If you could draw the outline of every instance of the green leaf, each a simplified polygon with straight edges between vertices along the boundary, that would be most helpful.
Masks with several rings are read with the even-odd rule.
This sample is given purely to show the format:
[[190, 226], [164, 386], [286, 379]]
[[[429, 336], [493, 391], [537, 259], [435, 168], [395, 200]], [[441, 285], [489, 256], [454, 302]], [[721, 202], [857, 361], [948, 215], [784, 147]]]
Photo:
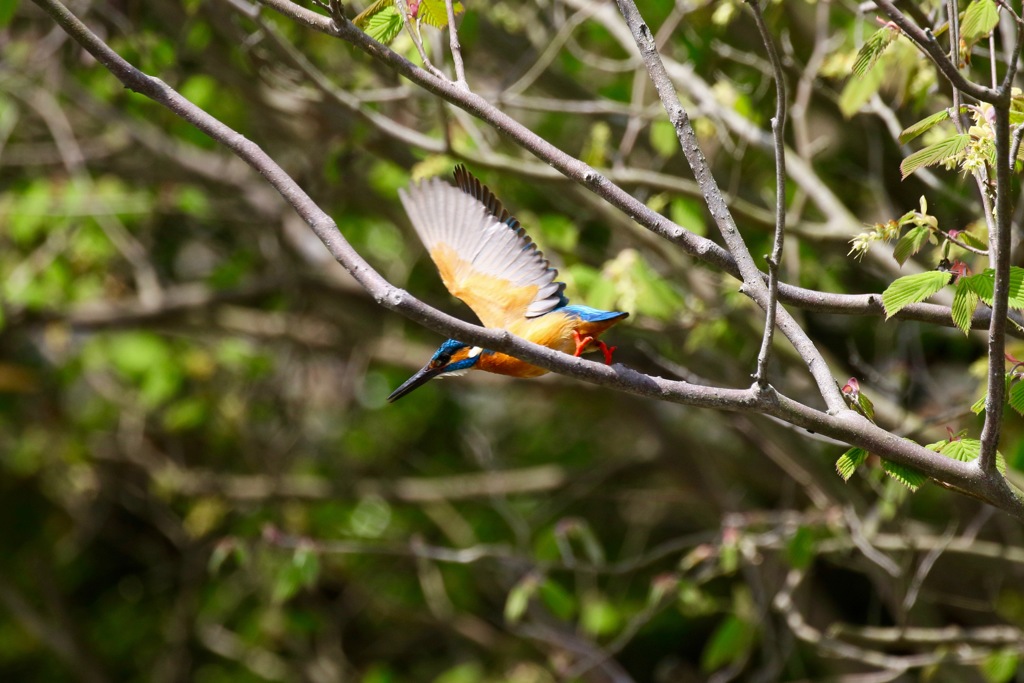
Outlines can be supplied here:
[[1012, 409], [1023, 416], [1024, 416], [1024, 381], [1017, 381], [1011, 386], [1008, 397], [1008, 402]]
[[917, 226], [912, 228], [899, 240], [894, 248], [893, 255], [894, 259], [902, 266], [910, 256], [917, 253], [933, 234], [927, 226]]
[[859, 51], [852, 68], [853, 77], [859, 78], [864, 77], [876, 64], [890, 44], [900, 35], [900, 31], [897, 27], [887, 25], [871, 35]]
[[968, 43], [973, 42], [989, 35], [998, 23], [999, 17], [999, 12], [994, 0], [975, 0], [967, 7], [961, 26], [961, 38]]
[[987, 249], [987, 243], [983, 240], [972, 233], [968, 231], [962, 231], [957, 237], [958, 240], [969, 246], [979, 249]]
[[369, 19], [389, 7], [393, 7], [395, 0], [376, 0], [361, 12], [352, 20], [353, 24], [365, 31]]
[[[935, 450], [945, 456], [954, 459], [965, 462], [969, 462], [976, 459], [980, 456], [981, 446], [980, 440], [971, 438], [960, 438], [948, 442]], [[997, 451], [996, 458], [996, 467], [999, 472], [1005, 475], [1005, 460], [1001, 453]]]
[[710, 673], [745, 657], [754, 640], [755, 630], [751, 624], [735, 615], [729, 615], [718, 626], [713, 633], [703, 651], [701, 659], [701, 670], [705, 673]]
[[8, 25], [12, 19], [19, 5], [19, 0], [0, 0], [0, 29]]
[[581, 611], [580, 620], [580, 626], [585, 633], [595, 637], [606, 636], [619, 630], [622, 622], [622, 616], [613, 604], [605, 598], [594, 596], [584, 600]]
[[971, 136], [967, 134], [957, 134], [924, 148], [912, 154], [904, 159], [900, 166], [902, 178], [906, 178], [920, 168], [940, 163], [955, 157], [965, 149], [971, 141]]
[[872, 422], [875, 422], [875, 410], [872, 402], [864, 392], [858, 392], [856, 402], [856, 407], [862, 415]]
[[902, 131], [899, 136], [899, 142], [904, 145], [926, 132], [936, 125], [950, 118], [950, 109], [946, 109], [940, 111], [913, 124]]
[[966, 335], [970, 332], [972, 318], [979, 301], [979, 297], [972, 287], [967, 277], [957, 280], [951, 312], [952, 318], [957, 327]]
[[[961, 279], [970, 281], [970, 286], [987, 305], [993, 306], [994, 286], [994, 270], [987, 269], [981, 273]], [[1008, 306], [1017, 310], [1024, 309], [1024, 269], [1017, 266], [1011, 266], [1009, 276]]]
[[916, 491], [927, 479], [926, 475], [912, 468], [895, 463], [883, 460], [882, 463], [883, 468], [887, 473], [912, 491]]
[[375, 40], [385, 45], [390, 44], [398, 35], [401, 31], [403, 23], [400, 13], [396, 7], [392, 6], [384, 8], [379, 12], [370, 17], [367, 22], [365, 30], [368, 35]]
[[288, 600], [298, 593], [300, 589], [310, 587], [316, 583], [320, 568], [318, 556], [312, 547], [304, 543], [297, 547], [291, 561], [282, 567], [278, 573], [275, 580], [272, 593], [272, 601], [279, 604]]
[[816, 534], [810, 527], [800, 526], [787, 545], [786, 556], [789, 563], [793, 568], [804, 570], [810, 567], [815, 557], [817, 542]]
[[[439, 29], [445, 28], [448, 24], [447, 10], [445, 0], [421, 0], [418, 11], [417, 16], [422, 22]], [[456, 16], [463, 12], [464, 8], [461, 2], [455, 2], [453, 5], [453, 11]]]
[[848, 79], [840, 95], [838, 104], [841, 112], [846, 119], [850, 118], [858, 112], [861, 108], [880, 88], [886, 76], [886, 70], [877, 66], [869, 70], [867, 74], [862, 77], [852, 77]]
[[507, 596], [504, 611], [504, 617], [507, 624], [513, 625], [518, 623], [528, 606], [530, 600], [536, 592], [540, 584], [539, 579], [536, 574], [528, 574], [514, 585]]
[[987, 391], [971, 406], [970, 410], [975, 414], [979, 415], [985, 410], [985, 406], [987, 401]]
[[980, 670], [987, 683], [1007, 683], [1012, 680], [1017, 673], [1020, 662], [1020, 654], [1013, 649], [1007, 648], [993, 651], [988, 655], [980, 666]]
[[571, 619], [576, 612], [577, 608], [576, 598], [559, 584], [549, 579], [545, 579], [539, 586], [539, 595], [542, 602], [555, 616], [564, 621]]
[[836, 462], [835, 466], [838, 473], [844, 481], [848, 481], [856, 469], [865, 462], [869, 454], [866, 450], [857, 447], [853, 447], [843, 454]]
[[676, 130], [671, 122], [663, 119], [657, 119], [650, 124], [649, 131], [649, 138], [652, 149], [661, 157], [666, 158], [671, 157], [680, 151]]
[[936, 293], [949, 283], [951, 276], [949, 272], [935, 271], [928, 271], [898, 278], [882, 293], [882, 302], [886, 312], [886, 319], [890, 318], [905, 306], [923, 301]]

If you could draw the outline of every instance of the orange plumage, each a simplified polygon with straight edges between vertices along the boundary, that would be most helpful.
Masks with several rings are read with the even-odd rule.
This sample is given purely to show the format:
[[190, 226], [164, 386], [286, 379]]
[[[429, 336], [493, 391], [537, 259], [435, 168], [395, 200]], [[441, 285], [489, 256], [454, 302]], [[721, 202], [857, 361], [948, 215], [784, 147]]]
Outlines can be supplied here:
[[[456, 187], [435, 178], [398, 192], [415, 230], [431, 256], [447, 289], [473, 309], [485, 327], [505, 329], [516, 335], [549, 348], [579, 355], [592, 344], [603, 351], [610, 365], [612, 350], [596, 338], [629, 314], [625, 312], [603, 311], [580, 305], [570, 305], [563, 293], [565, 285], [555, 280], [557, 273], [495, 196], [461, 165], [455, 171]], [[452, 340], [444, 342], [427, 365], [391, 394], [389, 401], [396, 400], [436, 376], [462, 374], [471, 369], [524, 378], [545, 374], [547, 370], [506, 355]]]

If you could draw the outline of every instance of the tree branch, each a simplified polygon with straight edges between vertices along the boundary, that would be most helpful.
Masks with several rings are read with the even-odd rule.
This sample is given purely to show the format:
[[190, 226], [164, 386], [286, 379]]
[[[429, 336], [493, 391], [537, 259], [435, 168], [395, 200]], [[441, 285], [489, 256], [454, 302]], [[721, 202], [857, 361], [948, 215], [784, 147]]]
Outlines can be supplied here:
[[[651, 33], [632, 0], [617, 0], [618, 6], [632, 34], [668, 116], [676, 131], [682, 150], [704, 196], [704, 200], [740, 272], [743, 283], [742, 290], [767, 312], [770, 308], [769, 291], [748, 250], [702, 152], [687, 113], [682, 106], [658, 52]], [[777, 312], [779, 328], [787, 337], [807, 365], [830, 412], [835, 413], [847, 410], [840, 391], [824, 359], [804, 331], [783, 308]]]
[[763, 338], [757, 361], [755, 378], [761, 390], [768, 387], [767, 366], [769, 361], [778, 305], [778, 274], [783, 252], [786, 223], [786, 177], [784, 136], [787, 107], [785, 81], [781, 63], [773, 41], [765, 23], [759, 0], [747, 0], [752, 10], [759, 31], [769, 57], [776, 89], [776, 113], [771, 122], [775, 146], [776, 184], [776, 219], [772, 251], [768, 259], [768, 300]]
[[945, 54], [930, 30], [924, 30], [912, 23], [903, 13], [899, 11], [891, 0], [875, 0], [876, 6], [886, 14], [921, 50], [950, 82], [955, 88], [980, 101], [1005, 105], [1009, 103], [1009, 94], [1000, 89], [984, 87], [968, 80]]
[[849, 409], [832, 414], [823, 413], [774, 392], [698, 386], [644, 375], [621, 365], [605, 366], [527, 342], [504, 330], [487, 329], [465, 323], [428, 306], [384, 280], [347, 242], [332, 219], [258, 146], [196, 106], [160, 80], [144, 74], [114, 52], [57, 0], [32, 0], [59, 24], [67, 33], [132, 90], [151, 98], [228, 148], [263, 175], [310, 226], [331, 253], [379, 305], [403, 315], [425, 327], [469, 343], [513, 355], [543, 368], [637, 395], [699, 407], [744, 411], [757, 411], [785, 420], [791, 424], [859, 446], [900, 464], [913, 467], [944, 484], [989, 502], [1024, 521], [1024, 503], [1002, 478], [988, 478], [974, 465], [942, 456], [884, 430]]

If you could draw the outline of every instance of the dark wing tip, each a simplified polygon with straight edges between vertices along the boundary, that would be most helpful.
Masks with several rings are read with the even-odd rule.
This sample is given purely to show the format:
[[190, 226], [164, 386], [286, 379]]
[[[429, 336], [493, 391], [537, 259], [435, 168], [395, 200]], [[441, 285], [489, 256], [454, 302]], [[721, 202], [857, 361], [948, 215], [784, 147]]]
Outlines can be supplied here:
[[459, 164], [455, 167], [454, 176], [456, 186], [464, 192], [475, 198], [486, 207], [487, 211], [501, 222], [506, 224], [513, 229], [518, 229], [520, 224], [504, 207], [502, 203], [487, 186], [469, 172], [463, 164]]

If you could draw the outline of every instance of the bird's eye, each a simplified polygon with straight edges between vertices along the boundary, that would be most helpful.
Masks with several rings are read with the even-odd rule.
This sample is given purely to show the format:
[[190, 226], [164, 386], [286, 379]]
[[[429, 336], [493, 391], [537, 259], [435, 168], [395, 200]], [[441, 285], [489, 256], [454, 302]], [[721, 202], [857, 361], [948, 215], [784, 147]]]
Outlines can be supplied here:
[[443, 355], [435, 358], [432, 364], [435, 367], [441, 367], [447, 365], [450, 361], [450, 355]]

